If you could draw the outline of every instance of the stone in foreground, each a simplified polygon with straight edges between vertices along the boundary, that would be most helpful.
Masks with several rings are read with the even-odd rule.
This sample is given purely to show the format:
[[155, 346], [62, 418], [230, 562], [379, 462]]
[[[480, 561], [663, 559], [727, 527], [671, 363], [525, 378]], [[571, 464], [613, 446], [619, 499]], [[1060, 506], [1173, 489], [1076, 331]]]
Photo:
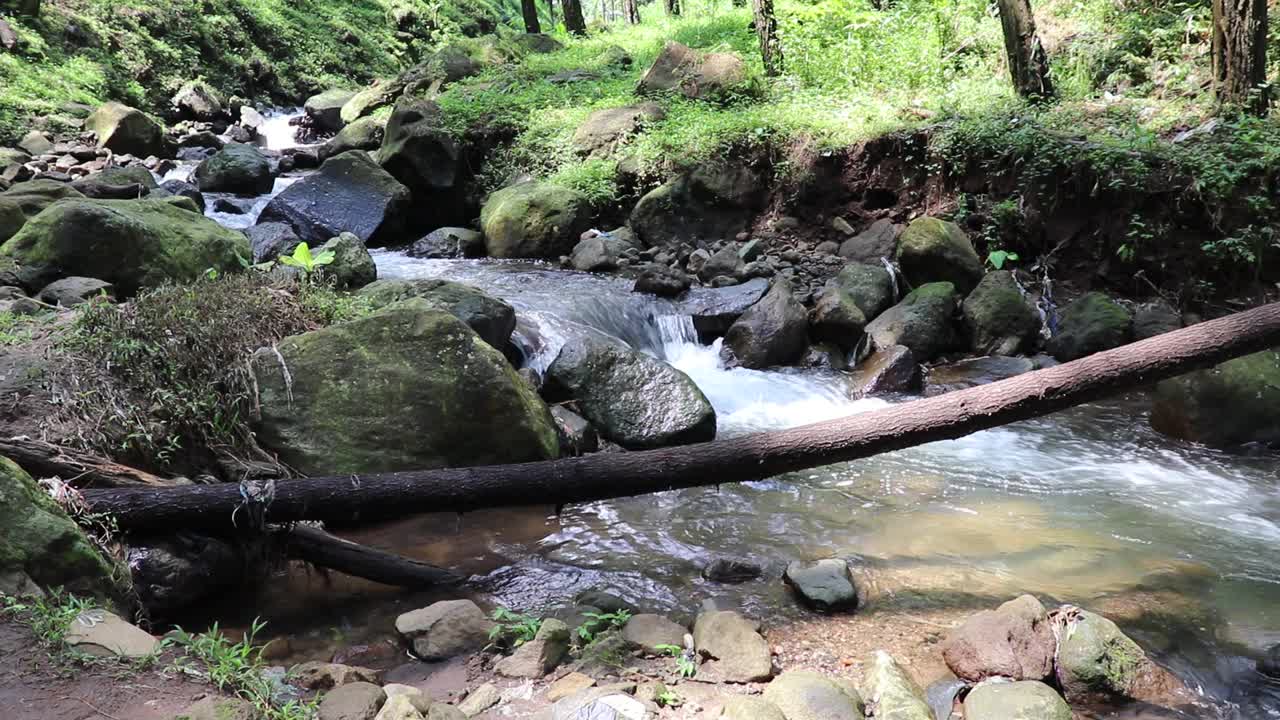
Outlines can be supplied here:
[[803, 603], [814, 609], [824, 612], [832, 612], [855, 609], [858, 604], [857, 592], [846, 561], [841, 559], [829, 558], [810, 562], [796, 561], [789, 564], [783, 576], [786, 583], [799, 597]]
[[638, 648], [651, 655], [663, 654], [660, 646], [667, 645], [682, 646], [686, 629], [665, 617], [654, 614], [640, 614], [632, 617], [623, 629], [623, 637], [631, 645]]
[[700, 655], [706, 660], [698, 674], [712, 681], [740, 683], [759, 682], [766, 680], [772, 675], [772, 657], [768, 643], [759, 632], [760, 625], [758, 621], [750, 620], [733, 611], [702, 612], [698, 617], [693, 632], [695, 647]]
[[1037, 681], [1020, 681], [1016, 682], [992, 682], [981, 685], [970, 692], [964, 703], [964, 720], [1072, 720], [1072, 711], [1065, 701], [1049, 686]]
[[934, 715], [921, 689], [902, 667], [885, 651], [876, 651], [873, 655], [865, 685], [867, 695], [866, 700], [868, 708], [874, 708], [873, 716], [879, 720], [934, 720]]
[[1052, 673], [1056, 643], [1046, 610], [1039, 600], [1029, 594], [1000, 605], [995, 611], [986, 610], [973, 615], [947, 637], [942, 646], [943, 657], [949, 668], [960, 678], [973, 683], [997, 676], [1021, 680], [1043, 680]]
[[[198, 701], [188, 707], [176, 716], [174, 720], [254, 720], [258, 717], [257, 710], [247, 701], [237, 698], [230, 698], [214, 696], [209, 696]], [[337, 720], [332, 718], [326, 718], [322, 715], [322, 720]]]
[[425, 660], [440, 660], [480, 649], [489, 642], [489, 633], [494, 624], [475, 603], [469, 600], [439, 601], [427, 607], [400, 615], [395, 622], [397, 632], [411, 642], [415, 654]]
[[539, 679], [555, 668], [568, 653], [569, 645], [569, 628], [563, 621], [552, 618], [543, 620], [534, 639], [518, 647], [512, 655], [497, 662], [494, 669], [500, 675], [513, 678]]
[[778, 707], [788, 720], [864, 720], [864, 704], [860, 695], [851, 684], [841, 679], [827, 677], [816, 673], [804, 671], [789, 671], [774, 679], [764, 691], [763, 699]]
[[355, 682], [340, 686], [325, 694], [318, 708], [318, 720], [372, 720], [386, 701], [387, 697], [385, 691], [379, 686], [366, 682]]
[[77, 651], [100, 657], [117, 657], [129, 659], [136, 659], [148, 657], [158, 652], [160, 645], [159, 640], [114, 614], [100, 609], [82, 611], [72, 622], [65, 636], [66, 643]]

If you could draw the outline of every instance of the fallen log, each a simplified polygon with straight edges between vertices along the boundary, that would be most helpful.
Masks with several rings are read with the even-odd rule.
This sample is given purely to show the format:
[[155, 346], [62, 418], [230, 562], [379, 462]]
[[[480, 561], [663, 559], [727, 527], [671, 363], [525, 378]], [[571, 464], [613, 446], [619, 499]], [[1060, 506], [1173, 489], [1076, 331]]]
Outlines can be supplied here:
[[322, 567], [383, 584], [413, 589], [460, 584], [464, 578], [447, 570], [415, 560], [365, 546], [337, 537], [317, 528], [296, 525], [283, 536], [286, 554], [290, 557]]
[[[895, 405], [881, 410], [790, 429], [684, 446], [523, 464], [316, 478], [280, 482], [267, 513], [271, 522], [349, 517], [354, 513], [401, 515], [425, 512], [458, 512], [501, 506], [564, 504], [638, 495], [681, 488], [761, 479], [791, 471], [856, 459], [967, 434], [1050, 413], [1280, 344], [1280, 303], [1274, 303], [1052, 367], [986, 385]], [[84, 490], [83, 497], [94, 512], [113, 514], [120, 528], [226, 527], [242, 498], [235, 484], [149, 489]]]
[[58, 477], [77, 488], [166, 487], [176, 483], [144, 471], [83, 452], [22, 436], [0, 438], [0, 456], [8, 457], [35, 477]]

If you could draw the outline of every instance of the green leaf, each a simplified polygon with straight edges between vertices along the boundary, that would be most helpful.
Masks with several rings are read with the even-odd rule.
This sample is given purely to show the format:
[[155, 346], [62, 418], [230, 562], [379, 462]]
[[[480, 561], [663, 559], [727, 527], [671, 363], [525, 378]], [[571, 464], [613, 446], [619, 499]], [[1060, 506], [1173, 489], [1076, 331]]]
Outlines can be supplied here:
[[332, 251], [324, 251], [314, 258], [312, 264], [317, 267], [331, 264], [335, 259], [335, 253]]
[[307, 242], [302, 242], [294, 249], [293, 257], [299, 264], [299, 266], [309, 271], [314, 267], [314, 261]]

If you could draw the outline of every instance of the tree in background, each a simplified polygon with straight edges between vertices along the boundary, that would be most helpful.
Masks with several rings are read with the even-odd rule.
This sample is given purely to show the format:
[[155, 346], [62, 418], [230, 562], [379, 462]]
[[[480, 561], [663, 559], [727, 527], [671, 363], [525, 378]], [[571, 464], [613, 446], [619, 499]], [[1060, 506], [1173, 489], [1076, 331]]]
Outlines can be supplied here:
[[554, 0], [546, 0], [547, 5], [548, 9], [549, 18], [552, 28], [554, 29], [557, 22], [556, 19]]
[[640, 17], [637, 0], [623, 0], [624, 6], [624, 10], [628, 23], [633, 24], [638, 24], [640, 21]]
[[526, 32], [533, 34], [540, 33], [541, 29], [536, 4], [536, 0], [521, 0], [522, 13]]
[[671, 16], [680, 16], [680, 7], [679, 0], [663, 0], [666, 13]]
[[1028, 0], [996, 0], [1002, 25], [1004, 41], [1012, 82], [1018, 94], [1025, 98], [1044, 99], [1052, 96], [1053, 92], [1047, 56], [1036, 30], [1034, 15]]
[[783, 67], [783, 56], [778, 37], [776, 16], [774, 11], [773, 0], [753, 0], [754, 24], [759, 41], [764, 70], [766, 75], [772, 77], [780, 74]]
[[1267, 0], [1212, 0], [1212, 60], [1215, 91], [1220, 103], [1244, 107], [1258, 114], [1265, 114], [1268, 103], [1266, 76]]
[[581, 0], [562, 0], [561, 4], [563, 12], [565, 28], [569, 32], [576, 35], [582, 36], [586, 35], [586, 25], [581, 5]]

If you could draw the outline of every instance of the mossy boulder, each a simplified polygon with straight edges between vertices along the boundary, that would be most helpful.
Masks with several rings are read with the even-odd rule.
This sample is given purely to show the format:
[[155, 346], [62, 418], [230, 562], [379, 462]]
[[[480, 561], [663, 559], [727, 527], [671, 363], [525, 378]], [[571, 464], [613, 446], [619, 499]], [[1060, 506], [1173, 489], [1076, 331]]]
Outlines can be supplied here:
[[713, 440], [716, 432], [716, 413], [703, 393], [687, 375], [666, 363], [599, 332], [588, 331], [583, 335], [568, 341], [547, 370], [548, 390], [552, 395], [575, 399], [583, 415], [606, 437], [628, 449], [640, 449]]
[[833, 343], [846, 352], [855, 348], [861, 339], [866, 323], [866, 318], [851, 296], [838, 287], [829, 286], [822, 289], [815, 297], [813, 306], [809, 311], [810, 334], [816, 341]]
[[1104, 294], [1096, 291], [1087, 293], [1069, 304], [1062, 313], [1056, 332], [1046, 347], [1051, 355], [1061, 361], [1070, 361], [1127, 344], [1132, 338], [1132, 318], [1127, 310]]
[[693, 99], [718, 101], [735, 92], [744, 92], [750, 89], [750, 78], [743, 60], [734, 53], [705, 53], [694, 50], [678, 42], [668, 41], [638, 85], [637, 94], [651, 95], [674, 91]]
[[356, 92], [343, 89], [331, 89], [308, 98], [304, 104], [304, 111], [316, 127], [327, 132], [336, 132], [342, 129], [344, 123], [341, 115], [343, 107], [355, 96]]
[[352, 150], [361, 150], [369, 152], [375, 152], [381, 147], [387, 123], [386, 118], [374, 117], [363, 117], [353, 121], [345, 126], [338, 134], [324, 145], [321, 153], [322, 157], [327, 158]]
[[456, 224], [471, 219], [461, 213], [463, 206], [459, 187], [462, 174], [462, 160], [460, 150], [451, 133], [443, 127], [441, 111], [434, 102], [406, 96], [397, 103], [388, 121], [377, 159], [384, 169], [412, 191], [417, 208], [415, 219], [418, 224], [433, 227], [452, 223]]
[[636, 105], [603, 109], [592, 112], [576, 129], [571, 141], [575, 149], [583, 155], [604, 157], [612, 154], [617, 146], [642, 130], [645, 125], [662, 119], [664, 112], [656, 103], [643, 103]]
[[99, 148], [109, 149], [117, 153], [146, 157], [152, 155], [160, 156], [164, 154], [163, 131], [161, 126], [141, 111], [117, 102], [108, 102], [98, 108], [85, 119], [84, 128], [97, 134]]
[[896, 299], [893, 279], [887, 269], [881, 265], [876, 265], [853, 262], [844, 266], [836, 277], [828, 282], [828, 286], [836, 287], [846, 294], [862, 312], [867, 321], [872, 320], [893, 305]]
[[382, 245], [400, 238], [412, 198], [408, 189], [384, 170], [364, 151], [350, 151], [330, 158], [323, 163], [319, 171], [295, 183], [271, 200], [260, 214], [259, 222], [282, 222], [291, 226], [300, 238], [313, 248], [346, 231], [351, 233], [369, 245]]
[[481, 223], [488, 255], [499, 258], [555, 258], [570, 253], [582, 233], [589, 229], [591, 221], [587, 200], [577, 191], [547, 182], [529, 181], [496, 191], [486, 200], [481, 212]]
[[330, 280], [337, 289], [359, 289], [377, 280], [377, 269], [376, 264], [364, 243], [352, 233], [343, 233], [331, 239], [314, 251], [316, 255], [328, 252], [334, 253], [334, 259], [330, 264], [323, 266], [322, 271], [326, 279]]
[[979, 283], [984, 273], [984, 265], [964, 231], [954, 223], [931, 217], [921, 217], [910, 223], [898, 239], [896, 259], [904, 275], [913, 286], [939, 281], [951, 282], [961, 294], [967, 294]]
[[340, 111], [340, 119], [345, 127], [363, 118], [367, 117], [378, 109], [391, 105], [404, 92], [404, 82], [396, 79], [377, 79], [369, 86], [353, 95], [342, 107]]
[[789, 281], [780, 278], [775, 281], [767, 294], [743, 313], [729, 328], [725, 335], [724, 345], [741, 366], [756, 369], [788, 364], [802, 356], [807, 346], [808, 319], [805, 308], [793, 297]]
[[195, 171], [194, 178], [199, 189], [203, 192], [220, 192], [247, 195], [262, 195], [270, 192], [274, 184], [274, 178], [269, 160], [261, 151], [251, 145], [231, 143], [201, 162]]
[[0, 457], [0, 581], [12, 584], [16, 578], [28, 579], [44, 590], [60, 587], [77, 594], [112, 599], [122, 598], [127, 587], [128, 571], [102, 555], [56, 502], [50, 498], [28, 474], [8, 458]]
[[69, 198], [84, 198], [83, 194], [68, 184], [50, 180], [36, 180], [30, 182], [20, 183], [0, 193], [0, 243], [5, 242], [19, 231], [26, 222], [57, 201]]
[[985, 355], [1018, 355], [1033, 351], [1038, 340], [1041, 324], [1039, 313], [1024, 297], [1011, 273], [1005, 270], [987, 274], [962, 303], [962, 314], [970, 340], [970, 347], [975, 353]]
[[1228, 361], [1211, 368], [1190, 373], [1161, 382], [1156, 387], [1151, 423], [1156, 430], [1170, 436], [1215, 447], [1229, 447], [1252, 443], [1280, 446], [1280, 349], [1271, 349]]
[[645, 194], [633, 209], [628, 223], [646, 246], [676, 244], [686, 242], [729, 240], [747, 228], [749, 222], [761, 208], [767, 182], [761, 174], [740, 162], [730, 160], [705, 165], [692, 172], [675, 178]]
[[1073, 716], [1071, 709], [1061, 696], [1049, 686], [1039, 681], [1020, 681], [1009, 683], [988, 683], [975, 688], [966, 698], [964, 705], [964, 717], [968, 720], [1072, 720]]
[[957, 347], [957, 337], [954, 319], [956, 304], [955, 287], [949, 282], [935, 282], [918, 287], [899, 303], [881, 314], [868, 324], [865, 331], [873, 350], [882, 350], [899, 345], [909, 348], [916, 361], [925, 362]]
[[1148, 661], [1142, 649], [1107, 618], [1089, 611], [1073, 609], [1069, 626], [1062, 632], [1058, 647], [1056, 667], [1057, 679], [1067, 699], [1073, 702], [1092, 702], [1112, 700], [1128, 697], [1137, 684], [1141, 672]]
[[38, 289], [59, 278], [71, 276], [90, 276], [112, 283], [123, 295], [131, 295], [141, 287], [158, 285], [166, 281], [192, 281], [211, 268], [222, 273], [240, 270], [239, 258], [251, 257], [248, 241], [243, 234], [221, 227], [217, 223], [189, 210], [195, 208], [186, 198], [176, 198], [191, 206], [187, 210], [165, 199], [119, 200], [66, 199], [56, 202], [30, 221], [0, 248], [0, 255], [18, 264], [18, 278], [26, 288]]
[[865, 683], [865, 696], [868, 703], [875, 708], [875, 717], [885, 720], [934, 720], [934, 715], [920, 687], [900, 665], [887, 652], [880, 650], [873, 654]]
[[217, 91], [203, 81], [190, 81], [183, 84], [171, 100], [171, 104], [175, 111], [184, 119], [207, 122], [216, 120], [222, 117], [225, 105], [224, 100]]
[[416, 298], [393, 304], [367, 317], [289, 338], [253, 354], [251, 367], [260, 391], [262, 411], [258, 429], [260, 443], [278, 453], [282, 460], [306, 474], [377, 472], [512, 463], [556, 458], [559, 451], [555, 427], [546, 405], [506, 361], [504, 357], [453, 315], [437, 309], [424, 299]]
[[163, 196], [169, 194], [165, 191], [159, 191], [159, 185], [151, 172], [138, 164], [125, 167], [113, 167], [77, 180], [71, 183], [72, 187], [84, 196], [95, 199], [133, 199], [154, 194]]
[[450, 313], [462, 321], [490, 345], [501, 351], [506, 347], [516, 324], [516, 313], [511, 305], [468, 285], [439, 279], [420, 278], [379, 280], [361, 290], [360, 294], [368, 299], [373, 307], [377, 309], [411, 298], [421, 298], [434, 308]]

